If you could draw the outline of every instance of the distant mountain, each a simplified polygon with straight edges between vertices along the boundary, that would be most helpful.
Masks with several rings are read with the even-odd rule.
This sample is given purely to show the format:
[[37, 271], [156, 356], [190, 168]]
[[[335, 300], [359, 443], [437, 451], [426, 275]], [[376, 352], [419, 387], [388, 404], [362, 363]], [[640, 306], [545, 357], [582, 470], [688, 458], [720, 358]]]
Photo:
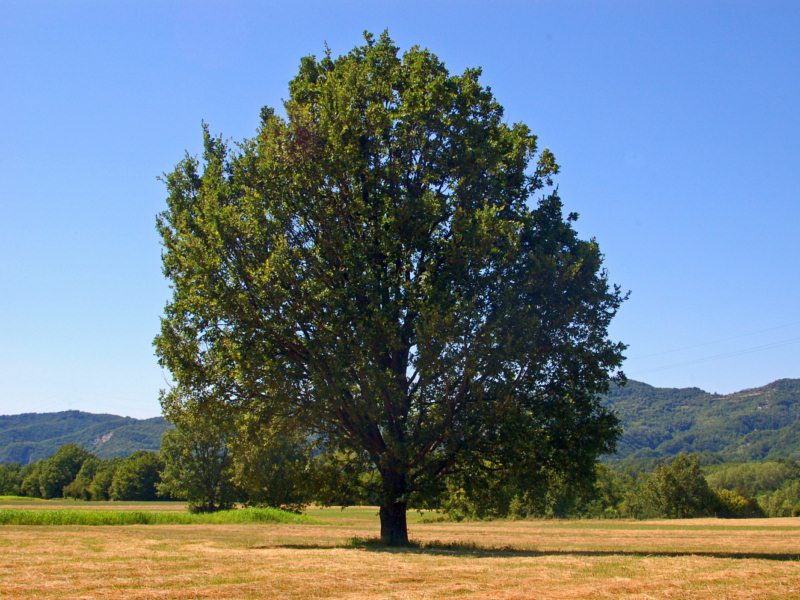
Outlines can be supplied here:
[[683, 452], [713, 453], [726, 461], [745, 461], [769, 458], [789, 458], [800, 459], [800, 379], [782, 379], [759, 388], [750, 389], [726, 395], [712, 394], [697, 388], [657, 388], [631, 379], [624, 387], [616, 387], [607, 398], [607, 404], [614, 408], [622, 423], [623, 433], [618, 443], [618, 453], [611, 459], [639, 459], [667, 457]]
[[[712, 394], [697, 388], [657, 388], [631, 379], [624, 387], [615, 387], [605, 401], [619, 416], [623, 429], [616, 454], [609, 460], [656, 459], [676, 455], [683, 451], [714, 454], [726, 461], [744, 461], [779, 458], [800, 459], [800, 379], [782, 379], [761, 387], [726, 395]], [[77, 443], [100, 457], [127, 456], [138, 450], [159, 450], [161, 438], [170, 425], [161, 417], [143, 420], [113, 415], [66, 411], [65, 412], [0, 416], [0, 462], [32, 462], [48, 457], [65, 443]]]
[[17, 462], [25, 464], [49, 457], [61, 446], [68, 443], [79, 444], [99, 457], [106, 458], [127, 456], [138, 450], [158, 451], [164, 433], [171, 425], [161, 417], [142, 420], [106, 414], [95, 414], [78, 411], [65, 411], [53, 413], [31, 413], [16, 415], [0, 416], [0, 462]]

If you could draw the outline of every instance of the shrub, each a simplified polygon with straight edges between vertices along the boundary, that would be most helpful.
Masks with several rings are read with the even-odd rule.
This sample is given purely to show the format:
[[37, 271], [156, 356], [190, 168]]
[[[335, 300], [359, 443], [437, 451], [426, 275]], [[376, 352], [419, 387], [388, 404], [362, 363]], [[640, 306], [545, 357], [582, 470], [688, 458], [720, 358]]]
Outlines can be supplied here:
[[755, 500], [744, 496], [732, 490], [721, 489], [715, 491], [717, 506], [717, 516], [727, 518], [741, 518], [764, 517], [764, 512]]

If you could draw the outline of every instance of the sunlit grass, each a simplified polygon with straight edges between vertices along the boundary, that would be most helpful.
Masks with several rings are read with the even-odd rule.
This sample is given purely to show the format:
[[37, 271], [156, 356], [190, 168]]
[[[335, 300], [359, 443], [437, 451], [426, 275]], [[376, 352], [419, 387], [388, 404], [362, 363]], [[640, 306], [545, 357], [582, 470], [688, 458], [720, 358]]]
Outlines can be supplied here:
[[107, 511], [111, 510], [157, 512], [186, 512], [188, 503], [181, 501], [91, 501], [69, 498], [61, 498], [45, 499], [21, 496], [0, 496], [0, 509], [6, 508], [40, 510], [56, 510], [60, 509], [83, 510], [102, 510]]
[[35, 502], [40, 502], [44, 501], [43, 499], [14, 495], [0, 495], [0, 502], [20, 502], [18, 501], [26, 502], [30, 501]]
[[46, 525], [50, 526], [69, 525], [105, 526], [112, 525], [158, 525], [181, 524], [230, 524], [253, 523], [314, 523], [310, 517], [272, 508], [245, 508], [211, 513], [195, 514], [175, 512], [136, 511], [114, 510], [89, 510], [59, 509], [40, 510], [20, 509], [0, 509], [0, 525]]
[[[176, 511], [169, 521], [193, 519], [194, 525], [155, 524], [141, 527], [13, 526], [0, 527], [0, 598], [123, 598], [150, 600], [156, 596], [213, 600], [256, 598], [339, 600], [347, 599], [466, 598], [473, 600], [500, 600], [590, 598], [735, 600], [800, 598], [800, 518], [737, 520], [738, 530], [729, 530], [724, 519], [630, 522], [623, 528], [607, 521], [538, 520], [475, 522], [420, 522], [418, 513], [409, 513], [410, 547], [388, 548], [376, 539], [380, 527], [376, 507], [329, 508], [309, 507], [310, 522], [214, 524], [222, 515], [192, 515]], [[90, 508], [72, 510], [83, 514], [141, 512], [135, 505], [114, 509], [115, 503], [91, 503]], [[34, 512], [55, 514], [72, 508], [65, 502], [47, 501], [50, 509], [25, 508]]]

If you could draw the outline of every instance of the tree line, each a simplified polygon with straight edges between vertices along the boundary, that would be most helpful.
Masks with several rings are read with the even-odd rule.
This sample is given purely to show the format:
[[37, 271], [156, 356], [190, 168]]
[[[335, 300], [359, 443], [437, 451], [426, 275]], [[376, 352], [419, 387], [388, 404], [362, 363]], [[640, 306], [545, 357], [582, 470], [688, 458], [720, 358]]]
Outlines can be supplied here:
[[[192, 413], [178, 418], [178, 426], [165, 434], [160, 452], [139, 451], [126, 458], [100, 459], [75, 444], [64, 445], [52, 457], [24, 466], [12, 463], [0, 465], [0, 495], [17, 495], [41, 498], [72, 498], [86, 500], [132, 500], [179, 499], [187, 501], [191, 512], [205, 512], [229, 508], [235, 505], [271, 506], [298, 511], [310, 503], [329, 505], [376, 505], [380, 499], [380, 476], [365, 460], [359, 468], [352, 468], [353, 458], [316, 448], [309, 451], [309, 442], [263, 430], [263, 425], [246, 420], [236, 429], [225, 428], [222, 421]], [[505, 518], [687, 518], [709, 516], [731, 518], [800, 516], [800, 462], [791, 460], [703, 465], [699, 454], [683, 454], [658, 464], [635, 463], [613, 466], [596, 463], [593, 480], [567, 481], [560, 472], [541, 477], [534, 484], [500, 476], [488, 486], [471, 486], [468, 479], [452, 480], [439, 502], [432, 503], [421, 497], [410, 500], [414, 509], [437, 509], [442, 518], [455, 520]]]
[[161, 480], [159, 475], [164, 466], [158, 452], [138, 451], [126, 458], [101, 459], [75, 444], [63, 445], [52, 457], [22, 466], [16, 463], [0, 464], [0, 495], [17, 495], [47, 499], [56, 498], [69, 498], [98, 501], [107, 500], [154, 500], [159, 497], [157, 486]]
[[570, 484], [557, 477], [541, 486], [536, 494], [509, 482], [484, 489], [481, 494], [468, 493], [463, 487], [454, 488], [440, 507], [449, 519], [525, 518], [530, 517], [659, 519], [707, 517], [737, 518], [800, 516], [800, 463], [792, 460], [782, 460], [736, 464], [702, 465], [701, 456], [696, 454], [682, 454], [658, 463], [646, 462], [612, 466], [596, 463], [593, 481]]

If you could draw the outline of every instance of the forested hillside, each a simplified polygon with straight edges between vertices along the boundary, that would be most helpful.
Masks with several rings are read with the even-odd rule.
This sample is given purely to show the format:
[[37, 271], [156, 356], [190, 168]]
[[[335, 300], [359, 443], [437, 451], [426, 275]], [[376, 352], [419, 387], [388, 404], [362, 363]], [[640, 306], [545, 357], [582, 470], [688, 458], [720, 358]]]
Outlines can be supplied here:
[[[633, 460], [674, 456], [681, 452], [714, 454], [727, 463], [779, 458], [800, 459], [800, 379], [782, 379], [762, 387], [724, 395], [708, 393], [698, 388], [658, 388], [633, 380], [613, 390], [607, 401], [617, 412], [624, 430], [618, 444], [618, 453], [612, 458]], [[169, 424], [161, 417], [143, 420], [104, 414], [94, 414], [77, 411], [66, 411], [55, 413], [33, 413], [0, 417], [0, 462], [30, 463], [49, 457], [63, 444], [76, 443], [102, 458], [127, 456], [138, 450], [156, 451]]]
[[65, 411], [53, 413], [33, 413], [5, 416], [0, 416], [0, 463], [6, 462], [31, 463], [51, 456], [63, 445], [72, 443], [82, 446], [100, 458], [125, 457], [138, 450], [158, 451], [163, 434], [169, 426], [165, 419], [159, 417], [143, 420], [106, 414], [94, 414], [78, 411]]
[[616, 458], [642, 459], [672, 456], [682, 452], [713, 453], [723, 460], [740, 462], [773, 458], [800, 458], [800, 379], [782, 379], [759, 388], [745, 390], [727, 395], [712, 394], [697, 388], [657, 388], [631, 379], [624, 387], [614, 389], [607, 400], [620, 417], [624, 431], [619, 443]]

